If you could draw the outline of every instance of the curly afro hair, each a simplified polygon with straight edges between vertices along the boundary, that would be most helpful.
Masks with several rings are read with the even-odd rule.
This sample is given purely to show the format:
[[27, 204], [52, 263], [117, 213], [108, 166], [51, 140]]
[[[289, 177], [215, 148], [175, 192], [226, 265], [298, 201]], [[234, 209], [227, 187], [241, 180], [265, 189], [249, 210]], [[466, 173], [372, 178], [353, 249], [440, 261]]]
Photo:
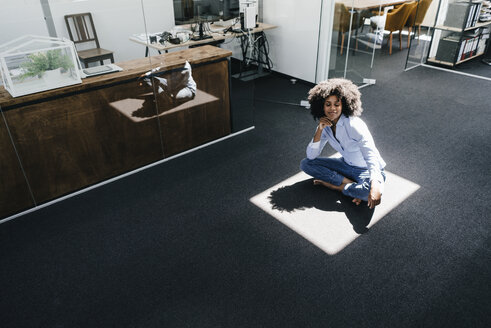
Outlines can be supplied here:
[[308, 92], [308, 100], [310, 104], [311, 113], [315, 120], [325, 116], [323, 108], [325, 100], [331, 95], [335, 95], [342, 100], [342, 113], [346, 116], [360, 116], [363, 110], [361, 106], [361, 94], [356, 85], [349, 80], [341, 78], [333, 78], [319, 83]]

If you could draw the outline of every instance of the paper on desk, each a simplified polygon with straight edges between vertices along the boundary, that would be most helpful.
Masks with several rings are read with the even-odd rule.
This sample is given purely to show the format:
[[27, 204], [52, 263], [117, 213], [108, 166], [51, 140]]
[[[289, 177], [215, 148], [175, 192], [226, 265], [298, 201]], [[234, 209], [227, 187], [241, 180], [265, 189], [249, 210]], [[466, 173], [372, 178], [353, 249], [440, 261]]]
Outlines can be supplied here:
[[162, 34], [161, 32], [155, 32], [157, 33], [152, 33], [148, 34], [148, 35], [144, 33], [138, 34], [133, 34], [133, 37], [141, 41], [147, 42], [145, 41], [149, 40], [150, 35], [151, 36], [158, 36]]

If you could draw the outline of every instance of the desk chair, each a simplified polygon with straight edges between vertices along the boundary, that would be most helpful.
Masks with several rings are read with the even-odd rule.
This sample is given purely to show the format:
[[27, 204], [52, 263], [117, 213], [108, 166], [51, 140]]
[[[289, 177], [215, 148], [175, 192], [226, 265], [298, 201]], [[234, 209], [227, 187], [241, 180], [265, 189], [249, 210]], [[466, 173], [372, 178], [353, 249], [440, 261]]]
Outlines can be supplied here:
[[[394, 31], [399, 31], [399, 36], [400, 50], [402, 50], [402, 31], [407, 22], [412, 10], [417, 6], [417, 2], [408, 2], [403, 4], [399, 7], [389, 12], [387, 12], [386, 16], [382, 30], [386, 30], [390, 32], [389, 37], [389, 55], [393, 54], [392, 53], [392, 36]], [[383, 33], [382, 36], [383, 39]]]
[[428, 10], [428, 9], [432, 2], [432, 0], [420, 0], [417, 6], [415, 6], [411, 12], [405, 25], [408, 29], [408, 48], [410, 44], [410, 39], [411, 33], [413, 26], [418, 28], [418, 45], [419, 43], [419, 37], [421, 34], [421, 25]]
[[355, 36], [356, 42], [355, 47], [357, 50], [358, 44], [358, 30], [363, 24], [364, 20], [364, 16], [359, 12], [353, 11], [353, 20], [351, 22], [351, 14], [350, 10], [342, 3], [336, 2], [335, 7], [333, 29], [338, 31], [341, 38], [340, 55], [343, 55], [343, 51], [345, 38], [345, 33], [349, 31], [350, 25], [350, 21], [352, 33], [355, 32]]
[[394, 9], [394, 6], [387, 6], [383, 8], [383, 13], [381, 14], [380, 15], [378, 11], [372, 11], [373, 16], [371, 17], [370, 18], [370, 23], [373, 31], [374, 30], [379, 30], [383, 31], [385, 26], [385, 22], [387, 17], [388, 12], [393, 9]]
[[80, 14], [65, 15], [65, 20], [70, 39], [74, 42], [76, 46], [83, 43], [95, 43], [96, 47], [85, 50], [77, 50], [78, 56], [87, 69], [89, 63], [99, 61], [102, 66], [105, 59], [110, 59], [111, 63], [114, 63], [113, 52], [100, 47], [91, 13], [82, 13]]

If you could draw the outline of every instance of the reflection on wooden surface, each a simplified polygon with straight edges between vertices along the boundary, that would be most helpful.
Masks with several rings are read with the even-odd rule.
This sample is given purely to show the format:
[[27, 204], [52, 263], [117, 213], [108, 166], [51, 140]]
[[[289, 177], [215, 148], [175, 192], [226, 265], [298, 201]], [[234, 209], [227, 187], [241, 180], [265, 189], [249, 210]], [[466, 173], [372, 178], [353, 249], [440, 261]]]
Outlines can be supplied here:
[[[119, 81], [102, 87], [85, 89], [74, 94], [70, 92], [64, 95], [59, 90], [45, 93], [58, 96], [43, 98], [38, 93], [36, 102], [19, 103], [17, 98], [2, 98], [5, 102], [15, 106], [3, 111], [37, 205], [102, 181], [229, 134], [230, 130], [230, 111], [228, 61], [225, 57], [215, 62], [217, 56], [224, 56], [229, 51], [192, 49], [183, 52], [186, 57], [174, 55], [170, 58], [179, 58], [182, 67], [189, 57], [196, 58], [200, 64], [193, 67], [193, 76], [200, 89], [195, 98], [174, 108], [154, 106], [155, 115], [138, 120], [139, 116], [132, 112], [132, 104], [126, 103], [129, 99], [139, 99], [143, 94], [138, 77], [148, 69], [136, 71], [130, 69], [133, 78]], [[19, 212], [33, 206], [24, 177], [4, 125], [0, 129], [2, 183], [0, 187], [0, 216], [5, 216]], [[210, 63], [198, 55], [205, 56], [212, 52]], [[124, 111], [125, 105], [130, 111]], [[180, 66], [171, 65], [172, 69]]]
[[13, 146], [10, 139], [6, 126], [2, 118], [0, 117], [0, 194], [0, 218], [13, 214], [21, 210], [34, 206], [32, 198], [30, 195], [27, 183], [24, 176]]
[[132, 95], [137, 96], [135, 92], [137, 81], [56, 99], [46, 102], [25, 106], [18, 110], [10, 110], [5, 113], [14, 140], [33, 191], [36, 201], [40, 203], [147, 164], [162, 158], [158, 123], [156, 119], [147, 121], [145, 124], [135, 125], [110, 107], [109, 103]]
[[[159, 116], [159, 120], [162, 131], [162, 136], [164, 153], [166, 157], [197, 146], [224, 136], [231, 132], [230, 110], [229, 75], [227, 59], [221, 61], [201, 66], [193, 67], [193, 77], [201, 91], [216, 98], [215, 101], [202, 103], [184, 110], [173, 111]], [[157, 106], [160, 113], [168, 109]]]
[[198, 89], [195, 98], [185, 102], [158, 114], [154, 99], [154, 93], [149, 93], [143, 94], [136, 98], [130, 98], [117, 101], [110, 103], [110, 105], [131, 120], [136, 123], [160, 116], [167, 115], [180, 111], [189, 109], [196, 106], [202, 105], [219, 100], [218, 98]]

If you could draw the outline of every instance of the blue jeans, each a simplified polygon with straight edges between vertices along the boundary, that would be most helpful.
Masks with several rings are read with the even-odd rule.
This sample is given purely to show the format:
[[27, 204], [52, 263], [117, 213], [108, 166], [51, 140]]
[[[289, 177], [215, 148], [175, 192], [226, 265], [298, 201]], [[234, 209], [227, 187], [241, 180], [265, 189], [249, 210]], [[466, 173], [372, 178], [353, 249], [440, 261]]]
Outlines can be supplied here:
[[[311, 160], [306, 158], [301, 161], [300, 166], [301, 170], [315, 178], [337, 186], [341, 185], [344, 177], [355, 181], [354, 183], [348, 184], [344, 187], [342, 193], [347, 196], [367, 201], [371, 186], [370, 181], [370, 174], [367, 168], [362, 168], [348, 165], [343, 158], [316, 158]], [[385, 173], [382, 169], [381, 173], [385, 181], [386, 177]]]

